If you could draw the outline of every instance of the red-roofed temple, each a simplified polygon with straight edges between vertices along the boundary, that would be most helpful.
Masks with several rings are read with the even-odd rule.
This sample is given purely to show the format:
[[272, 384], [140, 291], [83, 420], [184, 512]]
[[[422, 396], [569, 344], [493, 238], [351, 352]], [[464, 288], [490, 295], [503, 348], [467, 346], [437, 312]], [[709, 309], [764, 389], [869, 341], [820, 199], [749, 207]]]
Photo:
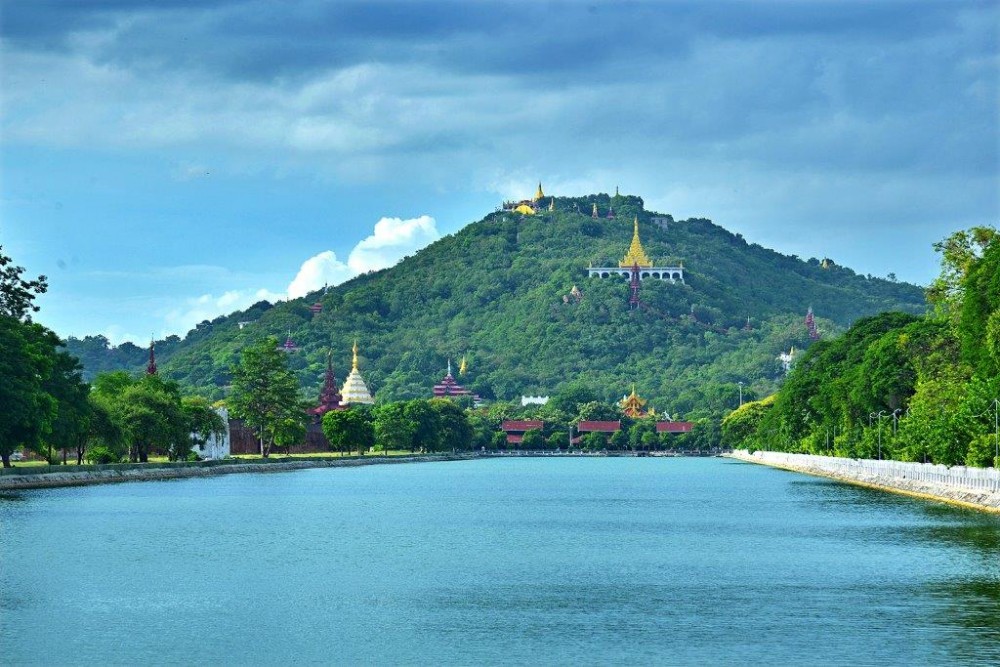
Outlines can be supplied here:
[[530, 430], [543, 430], [545, 421], [540, 420], [506, 420], [501, 423], [501, 428], [506, 434], [506, 440], [508, 444], [517, 444], [522, 442], [526, 432]]
[[449, 359], [447, 373], [440, 383], [433, 387], [433, 395], [438, 398], [472, 396], [472, 392], [458, 383], [452, 374], [451, 364]]
[[328, 353], [326, 371], [324, 385], [320, 393], [319, 401], [319, 405], [311, 410], [310, 413], [319, 417], [330, 411], [346, 409], [341, 403], [342, 397], [338, 390], [335, 376], [332, 365], [332, 353]]

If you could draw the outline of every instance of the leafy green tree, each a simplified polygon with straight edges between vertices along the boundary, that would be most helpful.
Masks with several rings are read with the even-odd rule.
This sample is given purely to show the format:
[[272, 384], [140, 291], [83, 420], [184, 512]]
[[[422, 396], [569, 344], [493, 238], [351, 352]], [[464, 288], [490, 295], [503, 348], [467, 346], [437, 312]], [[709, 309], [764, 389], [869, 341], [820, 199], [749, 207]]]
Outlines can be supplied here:
[[10, 455], [20, 447], [39, 448], [56, 414], [57, 402], [45, 389], [44, 380], [49, 377], [55, 362], [55, 348], [58, 341], [54, 334], [38, 324], [24, 323], [8, 315], [0, 315], [0, 414], [0, 456], [4, 467], [10, 467]]
[[533, 429], [524, 433], [524, 434], [520, 447], [526, 450], [537, 450], [544, 449], [545, 445], [545, 439], [541, 431], [537, 429]]
[[453, 401], [446, 399], [433, 399], [429, 402], [434, 412], [438, 425], [439, 439], [437, 445], [438, 450], [450, 449], [462, 451], [470, 449], [473, 437], [473, 430], [468, 418], [466, 411]]
[[440, 415], [428, 399], [414, 399], [403, 404], [404, 418], [409, 421], [412, 432], [411, 448], [418, 447], [425, 451], [433, 451], [439, 448], [443, 435], [441, 431]]
[[86, 436], [78, 443], [76, 452], [77, 464], [82, 464], [85, 457], [92, 459], [87, 454], [95, 448], [101, 448], [96, 457], [102, 460], [98, 462], [116, 462], [121, 460], [126, 453], [124, 428], [116, 419], [112, 409], [108, 407], [107, 403], [98, 396], [92, 392], [88, 397], [87, 427]]
[[414, 452], [415, 442], [415, 426], [413, 421], [406, 416], [406, 402], [392, 402], [376, 406], [374, 413], [374, 427], [376, 443], [382, 447], [383, 451], [408, 449]]
[[261, 457], [268, 458], [277, 438], [282, 437], [289, 423], [302, 418], [298, 392], [299, 386], [294, 374], [289, 370], [285, 353], [279, 350], [277, 338], [269, 337], [243, 349], [238, 363], [232, 366], [232, 391], [228, 404], [234, 415], [242, 420], [258, 434]]
[[133, 462], [147, 462], [150, 454], [156, 452], [168, 454], [190, 443], [186, 420], [181, 408], [179, 393], [175, 385], [162, 381], [156, 376], [146, 376], [123, 391], [116, 408], [120, 422], [124, 425], [129, 443], [129, 460]]
[[10, 257], [4, 254], [0, 245], [0, 316], [4, 316], [29, 322], [31, 313], [36, 312], [40, 309], [33, 303], [36, 296], [45, 293], [47, 289], [47, 278], [42, 275], [33, 280], [26, 280], [22, 277], [25, 270], [23, 267], [15, 265]]
[[46, 455], [50, 463], [54, 462], [52, 451], [53, 447], [62, 451], [64, 462], [67, 450], [80, 450], [89, 435], [90, 409], [88, 398], [90, 386], [82, 380], [81, 374], [82, 368], [77, 359], [62, 351], [56, 351], [52, 357], [53, 363], [49, 375], [43, 383], [43, 388], [55, 401], [55, 415], [51, 421], [45, 441], [48, 446]]
[[607, 445], [605, 434], [598, 432], [588, 432], [582, 436], [581, 444], [584, 449], [591, 451], [599, 451], [605, 449]]
[[324, 434], [333, 447], [339, 451], [350, 451], [355, 447], [359, 452], [371, 448], [375, 443], [375, 429], [372, 415], [370, 411], [356, 408], [326, 412], [322, 419], [322, 429]]

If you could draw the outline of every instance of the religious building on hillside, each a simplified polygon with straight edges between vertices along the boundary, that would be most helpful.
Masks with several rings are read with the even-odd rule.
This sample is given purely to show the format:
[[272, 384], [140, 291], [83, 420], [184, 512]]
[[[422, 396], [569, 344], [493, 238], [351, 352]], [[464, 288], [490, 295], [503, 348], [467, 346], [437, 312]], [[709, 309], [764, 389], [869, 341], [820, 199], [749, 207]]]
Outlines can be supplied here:
[[601, 278], [618, 277], [632, 278], [634, 270], [639, 281], [649, 278], [666, 281], [684, 283], [684, 268], [682, 263], [678, 266], [655, 266], [653, 261], [649, 258], [641, 243], [637, 216], [634, 221], [634, 231], [632, 241], [628, 251], [617, 267], [588, 267], [588, 276]]
[[347, 407], [342, 404], [342, 396], [338, 390], [335, 376], [332, 365], [332, 352], [328, 352], [327, 359], [327, 366], [325, 376], [324, 384], [319, 397], [319, 404], [308, 412], [313, 415], [320, 418], [329, 411], [341, 410]]
[[374, 404], [374, 400], [370, 392], [359, 371], [358, 356], [358, 348], [357, 341], [355, 341], [352, 350], [353, 355], [352, 362], [352, 369], [344, 383], [342, 393], [342, 403], [346, 405], [353, 404]]
[[[502, 210], [515, 212], [524, 215], [534, 215], [542, 209], [545, 196], [540, 181], [534, 198], [529, 200], [513, 201], [505, 201], [502, 206]], [[554, 211], [554, 198], [552, 198], [547, 209], [550, 211]]]

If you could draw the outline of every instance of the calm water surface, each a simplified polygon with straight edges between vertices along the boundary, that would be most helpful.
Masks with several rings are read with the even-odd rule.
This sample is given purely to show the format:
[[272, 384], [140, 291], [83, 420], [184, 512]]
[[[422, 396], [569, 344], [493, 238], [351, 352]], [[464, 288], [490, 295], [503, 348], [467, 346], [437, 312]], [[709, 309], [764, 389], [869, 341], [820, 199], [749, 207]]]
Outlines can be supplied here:
[[575, 664], [764, 664], [769, 665], [1000, 664], [1000, 519], [975, 513], [725, 459], [610, 459], [492, 460], [318, 470], [23, 492], [0, 499], [0, 661], [7, 664]]

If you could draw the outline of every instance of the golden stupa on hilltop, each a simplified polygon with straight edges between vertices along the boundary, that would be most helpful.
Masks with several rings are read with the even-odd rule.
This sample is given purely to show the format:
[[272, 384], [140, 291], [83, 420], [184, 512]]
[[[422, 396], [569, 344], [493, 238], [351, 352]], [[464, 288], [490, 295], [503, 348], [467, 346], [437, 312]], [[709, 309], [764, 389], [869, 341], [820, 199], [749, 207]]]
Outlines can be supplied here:
[[630, 268], [634, 266], [641, 268], [648, 268], [653, 266], [653, 262], [646, 254], [640, 240], [637, 216], [634, 221], [634, 232], [631, 244], [627, 253], [619, 265], [620, 268]]
[[541, 182], [539, 182], [537, 191], [533, 199], [533, 201], [537, 202], [544, 198], [545, 196], [543, 191]]

